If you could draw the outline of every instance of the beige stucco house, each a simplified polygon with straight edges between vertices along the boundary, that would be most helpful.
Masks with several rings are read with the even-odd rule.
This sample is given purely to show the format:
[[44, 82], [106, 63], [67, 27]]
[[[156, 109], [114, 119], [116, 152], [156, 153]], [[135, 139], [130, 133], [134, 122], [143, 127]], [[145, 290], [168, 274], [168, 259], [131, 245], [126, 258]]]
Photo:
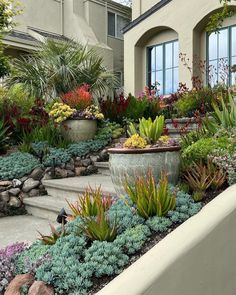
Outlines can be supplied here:
[[121, 85], [123, 85], [123, 60], [124, 44], [122, 30], [130, 21], [131, 13], [130, 8], [110, 0], [20, 0], [23, 7], [23, 13], [16, 18], [16, 26], [13, 31], [5, 38], [4, 42], [7, 46], [6, 52], [13, 56], [18, 56], [25, 52], [36, 50], [40, 41], [44, 41], [47, 37], [59, 40], [70, 38], [83, 44], [87, 44], [89, 48], [94, 48], [104, 58], [104, 63], [108, 69], [114, 71], [121, 80]]
[[[191, 76], [201, 75], [204, 82], [209, 83], [213, 85], [219, 82], [234, 84], [234, 75], [230, 73], [230, 66], [236, 64], [236, 16], [226, 19], [223, 23], [223, 27], [218, 34], [207, 34], [205, 29], [210, 15], [222, 7], [219, 0], [133, 0], [132, 22], [124, 29], [124, 38], [125, 92], [138, 93], [145, 85], [154, 86], [158, 81], [160, 94], [167, 94], [175, 91], [178, 87], [179, 82], [186, 83], [190, 88], [192, 84]], [[206, 63], [205, 68], [202, 74], [199, 72], [199, 60]], [[185, 54], [188, 66], [178, 57], [180, 53]], [[236, 2], [232, 0], [232, 6], [236, 6]]]

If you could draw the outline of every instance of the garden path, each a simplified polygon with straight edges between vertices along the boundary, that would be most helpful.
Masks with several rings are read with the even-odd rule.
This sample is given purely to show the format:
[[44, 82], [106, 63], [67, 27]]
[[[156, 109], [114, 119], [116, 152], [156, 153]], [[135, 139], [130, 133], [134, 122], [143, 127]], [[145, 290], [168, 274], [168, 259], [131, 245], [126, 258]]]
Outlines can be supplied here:
[[4, 247], [9, 244], [17, 242], [28, 242], [30, 243], [36, 240], [39, 235], [37, 231], [38, 230], [44, 234], [50, 234], [49, 224], [49, 220], [40, 218], [29, 215], [23, 215], [21, 216], [12, 216], [0, 218], [0, 249]]

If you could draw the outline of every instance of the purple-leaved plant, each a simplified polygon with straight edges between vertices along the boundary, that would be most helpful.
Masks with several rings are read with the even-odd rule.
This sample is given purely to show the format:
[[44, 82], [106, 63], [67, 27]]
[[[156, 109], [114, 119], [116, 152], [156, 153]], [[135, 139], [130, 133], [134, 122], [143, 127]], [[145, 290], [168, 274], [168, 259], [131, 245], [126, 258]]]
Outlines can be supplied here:
[[28, 245], [24, 243], [16, 243], [3, 248], [5, 249], [0, 249], [0, 294], [3, 294], [4, 291], [10, 282], [14, 277], [15, 265], [15, 261], [16, 257], [28, 247]]

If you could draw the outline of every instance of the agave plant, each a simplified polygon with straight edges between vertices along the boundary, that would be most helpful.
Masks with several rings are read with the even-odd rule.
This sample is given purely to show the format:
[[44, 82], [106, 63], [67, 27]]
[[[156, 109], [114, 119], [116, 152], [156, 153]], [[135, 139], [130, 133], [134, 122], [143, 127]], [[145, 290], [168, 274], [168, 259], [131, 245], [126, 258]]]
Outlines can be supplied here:
[[109, 196], [103, 196], [102, 190], [100, 185], [99, 187], [93, 190], [90, 186], [83, 194], [79, 196], [79, 200], [75, 203], [71, 203], [67, 200], [68, 205], [70, 208], [72, 212], [72, 217], [75, 218], [79, 216], [84, 217], [97, 216], [100, 211], [102, 210], [107, 211], [110, 207], [112, 203], [112, 198]]
[[168, 184], [167, 174], [162, 173], [160, 181], [158, 186], [156, 185], [154, 177], [151, 171], [149, 171], [147, 177], [142, 176], [136, 177], [134, 184], [130, 183], [126, 178], [125, 185], [125, 189], [128, 195], [132, 201], [137, 207], [137, 211], [139, 215], [146, 219], [153, 216], [165, 216], [170, 210], [174, 210], [176, 206], [176, 198], [175, 193], [171, 193]]
[[31, 94], [36, 97], [55, 98], [75, 88], [79, 85], [86, 84], [90, 85], [91, 92], [99, 94], [114, 87], [116, 82], [114, 75], [110, 73], [104, 68], [102, 58], [98, 57], [96, 53], [92, 50], [88, 50], [88, 48], [71, 40], [69, 41], [58, 42], [51, 40], [47, 40], [46, 42], [41, 44], [38, 51], [26, 56], [13, 60], [12, 66], [12, 73], [7, 80], [8, 85], [13, 85], [17, 83], [23, 84], [24, 88]]
[[[163, 132], [164, 124], [164, 116], [157, 116], [153, 122], [151, 118], [147, 119], [144, 118], [140, 119], [139, 120], [139, 127], [138, 125], [140, 136], [147, 140], [148, 143], [152, 143], [152, 144], [157, 142]], [[137, 134], [138, 132], [134, 124], [132, 122], [129, 127], [129, 135], [131, 136]]]

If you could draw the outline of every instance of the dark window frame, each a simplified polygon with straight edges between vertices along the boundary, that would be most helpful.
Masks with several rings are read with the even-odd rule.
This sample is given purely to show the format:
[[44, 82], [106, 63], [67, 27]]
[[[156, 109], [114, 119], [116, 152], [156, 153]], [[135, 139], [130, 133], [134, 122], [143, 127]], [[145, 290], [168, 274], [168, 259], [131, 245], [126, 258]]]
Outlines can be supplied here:
[[[179, 63], [178, 61], [177, 66], [173, 66], [174, 64], [174, 43], [178, 42], [178, 47], [179, 45], [179, 41], [178, 39], [174, 39], [174, 40], [169, 41], [158, 44], [157, 44], [150, 46], [147, 47], [147, 60], [147, 65], [146, 74], [147, 72], [146, 78], [146, 82], [149, 88], [153, 88], [155, 86], [151, 84], [151, 78], [152, 72], [156, 72], [155, 73], [159, 71], [162, 72], [162, 76], [163, 86], [162, 85], [163, 91], [162, 95], [171, 94], [165, 92], [166, 88], [166, 70], [171, 69], [172, 71], [172, 92], [174, 92], [174, 69], [178, 69], [179, 71]], [[161, 46], [162, 46], [162, 60], [163, 58], [162, 65], [162, 70], [156, 70], [156, 61], [155, 64], [155, 70], [153, 71], [151, 67], [152, 63], [151, 56], [151, 51], [154, 47], [155, 48]], [[166, 51], [165, 49], [167, 44], [172, 44], [172, 59], [173, 57], [172, 67], [166, 67]], [[179, 51], [178, 54], [179, 56]]]

